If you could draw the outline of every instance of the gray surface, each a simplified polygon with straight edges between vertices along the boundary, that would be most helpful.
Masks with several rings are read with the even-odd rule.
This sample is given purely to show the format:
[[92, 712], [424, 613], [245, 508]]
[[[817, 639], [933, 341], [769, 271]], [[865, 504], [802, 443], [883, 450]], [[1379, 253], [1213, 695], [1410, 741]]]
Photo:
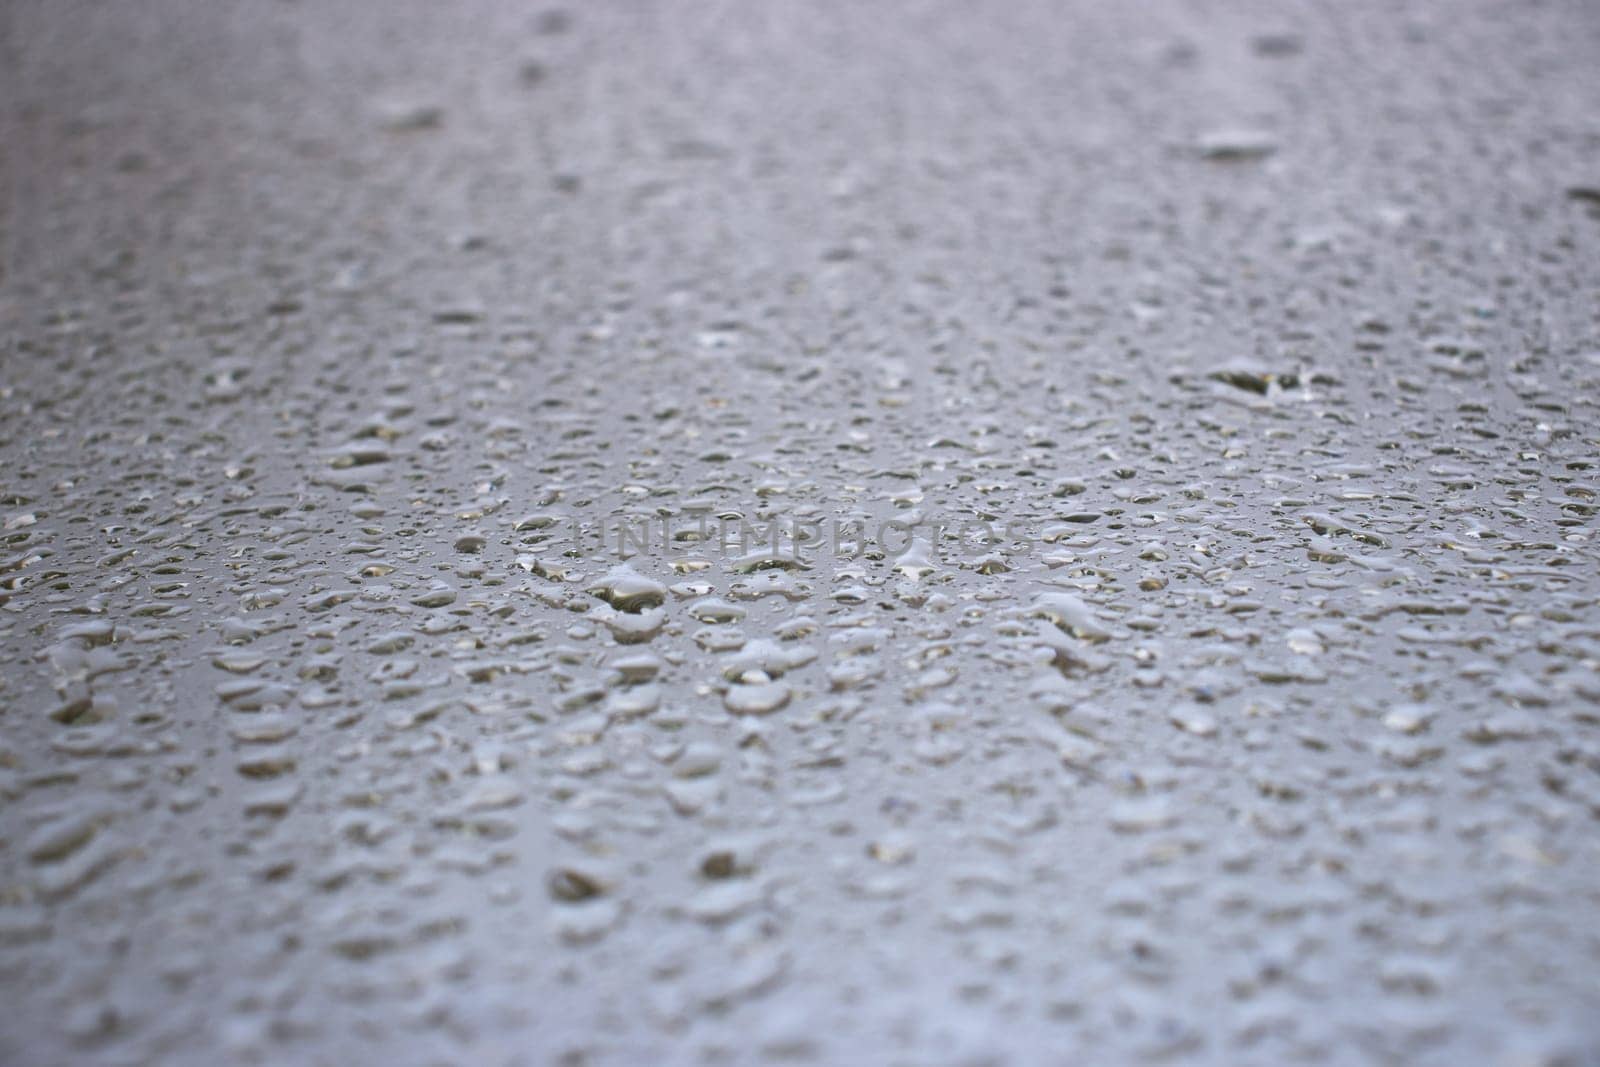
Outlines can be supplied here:
[[[1595, 1063], [1600, 1052], [1600, 623], [1594, 530], [1599, 423], [1600, 11], [1593, 3], [592, 4], [560, 17], [518, 5], [12, 2], [4, 6], [5, 347], [0, 395], [0, 798], [0, 1061], [54, 1063], [1119, 1063]], [[991, 521], [1007, 528], [999, 546], [943, 545], [750, 571], [714, 545], [655, 546], [609, 583], [615, 543], [562, 555], [622, 515]]]

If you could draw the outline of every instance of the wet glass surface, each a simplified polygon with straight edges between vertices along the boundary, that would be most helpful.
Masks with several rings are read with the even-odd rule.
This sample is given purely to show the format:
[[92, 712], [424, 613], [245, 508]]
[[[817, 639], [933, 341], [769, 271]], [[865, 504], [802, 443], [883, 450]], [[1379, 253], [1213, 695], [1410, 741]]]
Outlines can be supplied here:
[[0, 1060], [6, 1063], [1591, 1063], [1600, 1052], [1600, 581], [1594, 536], [1600, 415], [1600, 12], [1589, 3], [1049, 3], [436, 5], [413, 3], [9, 4], [6, 14], [0, 451]]

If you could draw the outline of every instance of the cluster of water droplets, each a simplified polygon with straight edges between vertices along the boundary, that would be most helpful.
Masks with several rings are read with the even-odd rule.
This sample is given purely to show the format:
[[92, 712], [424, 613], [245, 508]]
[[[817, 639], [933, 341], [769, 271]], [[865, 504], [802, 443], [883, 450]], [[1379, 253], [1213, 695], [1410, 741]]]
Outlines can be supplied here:
[[[987, 178], [932, 131], [1005, 112], [981, 91], [929, 95], [889, 158], [786, 157], [793, 205], [763, 185], [775, 147], [744, 143], [735, 102], [631, 168], [559, 179], [505, 209], [576, 260], [529, 291], [499, 268], [516, 257], [493, 231], [415, 245], [375, 227], [366, 236], [399, 259], [352, 253], [305, 268], [137, 282], [113, 261], [92, 292], [41, 280], [0, 398], [0, 654], [0, 986], [26, 1019], [0, 1046], [34, 1058], [271, 1062], [384, 1048], [409, 1061], [632, 1062], [663, 1046], [709, 1062], [838, 1061], [899, 1048], [919, 1062], [997, 1062], [1047, 1048], [1104, 1062], [1194, 1054], [1261, 1062], [1468, 1055], [1481, 1045], [1552, 1057], [1593, 1032], [1600, 698], [1595, 512], [1600, 345], [1593, 318], [1550, 304], [1543, 286], [1453, 250], [1452, 223], [1411, 203], [1357, 203], [1361, 171], [1298, 214], [1273, 207], [1318, 153], [1255, 126], [1193, 129], [1107, 157], [1093, 129], [1067, 137], [1099, 191], [1082, 224], [1009, 245], [887, 211], [900, 195], [951, 207], [956, 190], [981, 190], [969, 216], [1006, 231], [1031, 171], [1006, 155]], [[466, 112], [445, 92], [373, 105], [345, 164], [388, 181], [414, 165], [503, 183], [474, 123], [509, 122], [510, 102]], [[1569, 233], [1595, 234], [1584, 196], [1555, 191], [1549, 217], [1504, 242], [1503, 258], [1589, 283]], [[843, 522], [907, 535], [838, 548], [702, 540], [705, 521], [766, 529]], [[571, 17], [548, 13], [505, 97], [559, 91]], [[736, 195], [762, 203], [749, 244], [673, 227], [674, 211], [713, 221]], [[1179, 94], [1198, 53], [1182, 41], [1150, 40], [1140, 78]], [[1298, 33], [1245, 37], [1269, 84], [1309, 61]], [[252, 252], [270, 267], [312, 230], [287, 200], [274, 208], [287, 236]], [[552, 207], [577, 197], [616, 226], [587, 260], [589, 230]], [[824, 240], [806, 228], [820, 195], [841, 230]], [[604, 160], [608, 149], [567, 131], [571, 158]], [[643, 77], [697, 66], [669, 47]], [[640, 545], [624, 534], [643, 522], [678, 535]], [[1210, 260], [1182, 234], [1207, 220]], [[962, 522], [1000, 533], [951, 539]]]

